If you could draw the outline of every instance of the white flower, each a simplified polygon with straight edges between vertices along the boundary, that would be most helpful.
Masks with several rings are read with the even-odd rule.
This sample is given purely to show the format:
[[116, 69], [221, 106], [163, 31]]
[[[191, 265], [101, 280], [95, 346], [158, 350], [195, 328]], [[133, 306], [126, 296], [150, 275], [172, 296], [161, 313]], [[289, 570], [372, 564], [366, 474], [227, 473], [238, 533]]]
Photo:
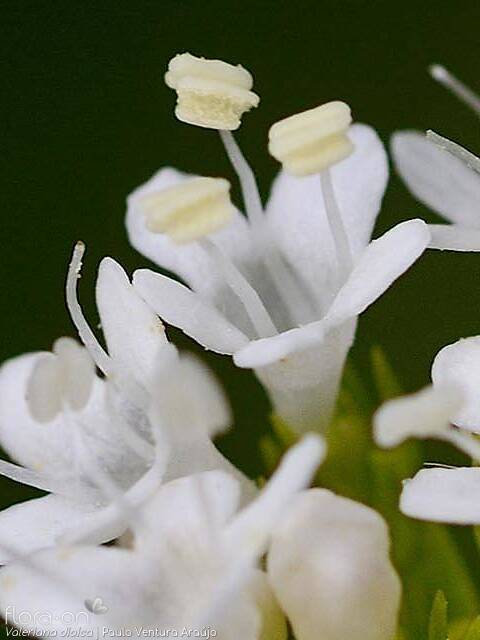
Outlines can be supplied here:
[[[436, 438], [450, 443], [480, 463], [480, 442], [470, 432], [480, 432], [480, 336], [460, 340], [443, 348], [437, 355], [432, 366], [432, 385], [415, 394], [389, 401], [378, 410], [374, 419], [374, 434], [376, 442], [383, 447], [395, 446], [410, 437], [425, 438]], [[480, 467], [470, 468], [433, 468], [421, 470], [413, 479], [405, 482], [402, 493], [400, 505], [402, 512], [409, 516], [427, 520], [450, 522], [459, 524], [480, 523], [478, 504], [478, 488], [480, 481]]]
[[17, 357], [5, 363], [0, 370], [0, 443], [9, 455], [22, 466], [0, 460], [0, 473], [20, 482], [48, 491], [50, 495], [13, 506], [0, 513], [0, 558], [3, 563], [16, 555], [54, 544], [57, 539], [104, 542], [120, 535], [126, 529], [125, 508], [133, 509], [155, 491], [161, 482], [197, 471], [224, 468], [241, 478], [248, 493], [253, 487], [214, 447], [210, 437], [231, 425], [230, 411], [222, 390], [207, 368], [191, 356], [180, 355], [167, 339], [161, 322], [135, 292], [122, 268], [110, 258], [104, 259], [100, 265], [96, 290], [99, 313], [109, 354], [99, 345], [82, 315], [74, 292], [83, 248], [78, 246], [71, 266], [67, 287], [69, 308], [85, 343], [105, 377], [96, 376], [94, 364], [87, 350], [67, 337], [55, 342], [53, 353], [38, 352]]
[[[480, 251], [480, 160], [458, 145], [431, 132], [426, 135], [416, 131], [401, 131], [393, 134], [391, 148], [396, 168], [413, 195], [447, 220], [452, 224], [429, 225], [432, 235], [431, 248], [461, 251]], [[480, 99], [451, 75], [442, 67], [436, 65], [430, 70], [434, 78], [444, 84], [479, 114], [480, 110]]]
[[278, 601], [292, 624], [296, 640], [391, 640], [395, 634], [401, 593], [400, 581], [389, 559], [389, 537], [386, 524], [379, 514], [362, 504], [335, 495], [323, 489], [311, 489], [299, 495], [292, 508], [276, 530], [268, 555], [268, 575]]
[[355, 149], [352, 155], [331, 169], [318, 176], [295, 178], [282, 170], [274, 182], [270, 199], [263, 213], [253, 174], [230, 134], [221, 132], [229, 154], [240, 176], [249, 220], [237, 212], [231, 223], [202, 242], [179, 246], [166, 235], [153, 233], [147, 228], [142, 203], [144, 197], [192, 178], [173, 169], [163, 169], [128, 197], [127, 224], [130, 240], [136, 248], [162, 267], [180, 276], [188, 286], [148, 270], [136, 271], [133, 285], [150, 306], [168, 323], [180, 328], [207, 349], [234, 356], [237, 366], [253, 368], [269, 392], [277, 413], [299, 431], [322, 427], [330, 419], [344, 362], [353, 339], [358, 315], [381, 295], [421, 254], [431, 238], [423, 221], [411, 220], [398, 225], [377, 240], [369, 242], [387, 180], [387, 162], [383, 146], [374, 131], [365, 125], [353, 125], [348, 132]]
[[[237, 481], [225, 472], [213, 471], [181, 478], [164, 485], [132, 522], [133, 542], [131, 548], [74, 546], [42, 551], [20, 560], [2, 570], [0, 577], [0, 608], [5, 619], [30, 632], [77, 632], [108, 627], [114, 632], [135, 632], [135, 628], [153, 629], [157, 631], [212, 628], [222, 640], [283, 640], [287, 637], [286, 626], [265, 575], [257, 566], [278, 523], [289, 509], [297, 493], [308, 485], [324, 454], [324, 447], [319, 437], [310, 435], [288, 452], [277, 471], [257, 499], [237, 514], [240, 493]], [[23, 610], [49, 612], [32, 620], [14, 614]], [[101, 601], [101, 613], [94, 615], [87, 610], [88, 602]], [[67, 618], [63, 614], [67, 611], [73, 614]]]

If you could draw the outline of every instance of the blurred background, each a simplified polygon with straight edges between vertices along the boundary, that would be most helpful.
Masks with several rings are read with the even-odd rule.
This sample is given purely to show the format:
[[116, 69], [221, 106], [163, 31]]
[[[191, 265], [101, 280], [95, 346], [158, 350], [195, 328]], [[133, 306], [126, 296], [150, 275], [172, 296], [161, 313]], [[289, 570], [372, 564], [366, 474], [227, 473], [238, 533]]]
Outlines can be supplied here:
[[[89, 2], [3, 2], [0, 45], [3, 49], [1, 81], [2, 176], [1, 271], [0, 360], [31, 350], [48, 349], [59, 335], [75, 335], [63, 301], [64, 277], [74, 241], [81, 238], [88, 246], [79, 293], [87, 316], [95, 326], [94, 283], [98, 260], [109, 254], [130, 270], [151, 265], [128, 245], [123, 223], [126, 195], [164, 164], [192, 172], [234, 178], [216, 134], [177, 122], [172, 114], [176, 95], [162, 82], [166, 66], [172, 55], [183, 51], [242, 64], [255, 75], [255, 90], [261, 95], [261, 107], [246, 116], [237, 138], [255, 170], [265, 199], [278, 166], [266, 150], [267, 128], [280, 118], [333, 99], [343, 99], [351, 105], [355, 120], [373, 124], [387, 144], [392, 131], [404, 128], [433, 129], [479, 152], [478, 118], [430, 79], [426, 69], [431, 62], [443, 63], [468, 84], [480, 91], [478, 71], [480, 5], [474, 0], [447, 2], [336, 0], [290, 2], [146, 0]], [[411, 391], [428, 382], [431, 359], [440, 347], [463, 336], [480, 334], [480, 256], [429, 252], [360, 319], [357, 341], [350, 358], [368, 385], [368, 357], [373, 344], [383, 347], [404, 388]], [[262, 470], [254, 445], [269, 410], [262, 390], [248, 372], [235, 370], [228, 359], [207, 354], [208, 361], [223, 378], [235, 408], [238, 428], [221, 443], [224, 450], [252, 476]], [[393, 175], [375, 235], [402, 220], [417, 216], [434, 223], [437, 216], [415, 201]], [[1, 479], [1, 505], [11, 504], [15, 497], [34, 494]], [[196, 348], [174, 330], [169, 335], [184, 348]]]

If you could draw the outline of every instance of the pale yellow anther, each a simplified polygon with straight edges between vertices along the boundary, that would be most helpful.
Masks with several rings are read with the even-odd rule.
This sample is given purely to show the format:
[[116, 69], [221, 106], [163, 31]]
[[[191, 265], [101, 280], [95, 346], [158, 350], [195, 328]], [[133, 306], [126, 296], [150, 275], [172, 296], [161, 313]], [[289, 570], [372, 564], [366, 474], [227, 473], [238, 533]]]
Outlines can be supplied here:
[[347, 132], [352, 120], [349, 105], [339, 101], [334, 101], [290, 117], [273, 124], [269, 132], [269, 150], [272, 156], [282, 163], [285, 169], [293, 175], [302, 176], [318, 173], [337, 163], [350, 155], [354, 148], [352, 143], [348, 137]]
[[250, 73], [240, 65], [236, 66], [217, 60], [210, 60], [196, 57], [188, 53], [176, 55], [170, 62], [165, 77], [166, 84], [177, 92], [177, 104], [175, 112], [178, 119], [184, 122], [202, 127], [223, 130], [236, 130], [240, 125], [240, 120], [243, 113], [258, 105], [259, 97], [251, 91], [253, 84], [253, 79]]
[[146, 217], [146, 226], [151, 232], [167, 234], [174, 242], [181, 244], [191, 242], [212, 234], [230, 222], [234, 209], [229, 196], [230, 184], [227, 180], [219, 178], [200, 177], [190, 179], [178, 185], [156, 192], [148, 193], [141, 197], [140, 204]]

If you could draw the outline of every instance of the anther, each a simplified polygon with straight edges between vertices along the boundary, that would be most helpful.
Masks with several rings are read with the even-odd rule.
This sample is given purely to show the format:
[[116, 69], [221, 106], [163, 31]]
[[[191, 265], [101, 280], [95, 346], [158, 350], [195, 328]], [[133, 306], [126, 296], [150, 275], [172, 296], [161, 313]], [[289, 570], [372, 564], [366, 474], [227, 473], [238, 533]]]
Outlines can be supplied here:
[[285, 169], [293, 175], [302, 176], [318, 173], [328, 168], [349, 156], [354, 148], [352, 143], [348, 137], [347, 132], [352, 120], [349, 106], [342, 102], [334, 101], [310, 110], [289, 117], [274, 124], [269, 130], [269, 150], [272, 156], [282, 163]]
[[239, 127], [243, 113], [259, 105], [259, 97], [251, 91], [253, 84], [253, 79], [250, 73], [240, 65], [235, 66], [219, 60], [212, 60], [196, 57], [188, 53], [176, 55], [170, 62], [165, 77], [166, 84], [177, 92], [177, 104], [175, 112], [177, 118], [184, 122], [202, 127], [220, 130], [234, 130]]
[[234, 211], [229, 195], [230, 185], [226, 179], [201, 177], [188, 180], [178, 185], [144, 195], [140, 202], [146, 218], [146, 226], [151, 232], [167, 234], [174, 242], [181, 244], [191, 242], [207, 236], [220, 229], [231, 221]]

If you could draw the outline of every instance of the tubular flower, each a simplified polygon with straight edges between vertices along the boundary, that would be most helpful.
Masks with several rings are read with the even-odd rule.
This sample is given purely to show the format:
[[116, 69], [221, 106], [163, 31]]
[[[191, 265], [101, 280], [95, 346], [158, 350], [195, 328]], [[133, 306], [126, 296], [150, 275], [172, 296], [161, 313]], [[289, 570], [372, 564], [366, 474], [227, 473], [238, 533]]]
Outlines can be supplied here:
[[[374, 433], [376, 442], [383, 447], [393, 447], [410, 437], [439, 439], [448, 442], [473, 459], [476, 463], [480, 463], [480, 444], [472, 432], [478, 433], [480, 426], [480, 405], [478, 399], [480, 384], [480, 336], [460, 340], [445, 347], [437, 354], [432, 367], [432, 385], [415, 394], [389, 401], [378, 410], [374, 419]], [[420, 519], [461, 524], [480, 524], [480, 512], [478, 508], [478, 488], [480, 484], [480, 467], [462, 468], [430, 468], [421, 470], [413, 479], [405, 481], [401, 497], [400, 508], [407, 515]]]
[[[192, 472], [220, 468], [228, 470], [242, 480], [247, 493], [253, 492], [250, 483], [220, 454], [211, 441], [212, 436], [230, 426], [231, 414], [222, 390], [207, 368], [191, 356], [179, 354], [168, 341], [162, 324], [134, 290], [122, 268], [108, 257], [100, 265], [96, 289], [98, 309], [109, 353], [99, 345], [81, 313], [75, 294], [76, 281], [83, 247], [77, 247], [67, 281], [67, 298], [72, 315], [87, 348], [67, 337], [55, 341], [52, 353], [40, 352], [23, 355], [6, 362], [0, 369], [0, 444], [17, 464], [0, 461], [0, 474], [50, 493], [46, 496], [11, 507], [0, 513], [0, 560], [4, 562], [17, 555], [52, 545], [60, 539], [105, 542], [121, 534], [127, 525], [119, 505], [134, 509], [157, 490], [161, 482]], [[105, 375], [101, 378], [95, 373], [95, 363]]]
[[[462, 251], [480, 251], [480, 159], [459, 145], [431, 131], [426, 134], [413, 130], [396, 132], [392, 138], [391, 149], [396, 169], [413, 195], [450, 223], [429, 225], [432, 236], [430, 247], [436, 249]], [[480, 114], [480, 98], [442, 67], [434, 64], [430, 70], [433, 77], [448, 88], [477, 114]]]
[[[175, 223], [206, 230], [216, 219], [215, 206], [209, 212], [200, 196], [195, 209], [190, 197], [196, 178], [170, 168], [162, 169], [128, 197], [127, 226], [131, 244], [161, 267], [177, 274], [187, 285], [149, 270], [138, 270], [133, 277], [134, 288], [164, 321], [181, 329], [207, 349], [233, 356], [237, 366], [253, 369], [270, 394], [276, 413], [298, 431], [323, 428], [331, 417], [343, 365], [354, 336], [358, 315], [380, 296], [421, 254], [430, 241], [430, 233], [421, 219], [401, 223], [376, 240], [369, 242], [389, 173], [384, 149], [375, 132], [368, 126], [356, 124], [350, 127], [350, 110], [344, 103], [334, 102], [274, 124], [270, 134], [270, 151], [286, 165], [275, 180], [267, 206], [263, 209], [253, 173], [229, 131], [219, 133], [240, 180], [247, 217], [234, 210], [230, 220], [207, 235], [196, 234], [190, 243], [180, 245], [168, 228], [153, 229], [151, 220], [166, 213], [150, 204], [163, 199], [161, 193], [176, 194], [178, 204]], [[182, 205], [188, 196], [188, 208]], [[304, 175], [296, 178], [291, 171]]]
[[[230, 475], [221, 471], [211, 471], [184, 477], [164, 484], [154, 496], [140, 508], [131, 523], [133, 538], [129, 548], [74, 546], [41, 551], [5, 567], [0, 577], [0, 608], [5, 618], [28, 632], [41, 633], [69, 631], [79, 633], [105, 628], [124, 633], [140, 628], [180, 634], [183, 629], [191, 629], [191, 638], [202, 629], [211, 629], [223, 640], [285, 640], [287, 636], [285, 620], [273, 594], [266, 575], [259, 567], [259, 560], [267, 549], [276, 527], [292, 505], [297, 494], [308, 485], [324, 454], [324, 445], [318, 436], [309, 435], [287, 453], [278, 470], [255, 500], [237, 513], [240, 491], [239, 483]], [[30, 610], [49, 611], [52, 615], [29, 621], [14, 614], [25, 606]], [[56, 613], [73, 611], [72, 621]]]

